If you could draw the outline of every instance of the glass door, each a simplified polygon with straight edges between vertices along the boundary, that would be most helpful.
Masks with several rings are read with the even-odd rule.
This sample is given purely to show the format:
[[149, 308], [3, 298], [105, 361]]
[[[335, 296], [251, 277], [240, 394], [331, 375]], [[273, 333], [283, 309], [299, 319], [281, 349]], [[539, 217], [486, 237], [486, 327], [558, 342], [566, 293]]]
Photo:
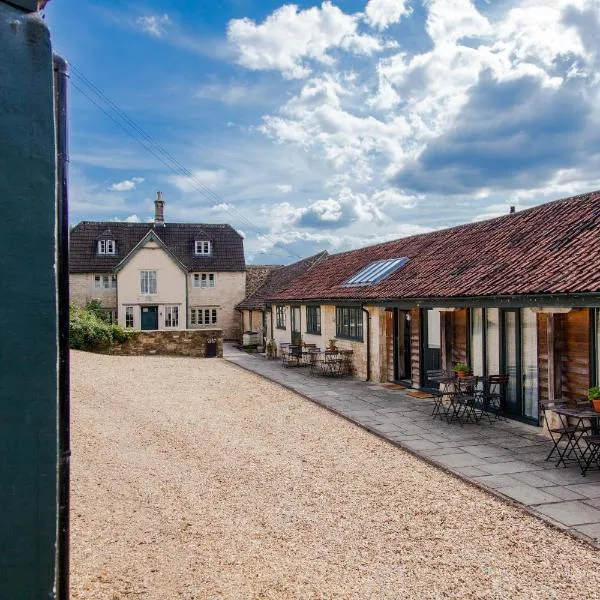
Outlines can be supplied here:
[[432, 309], [423, 309], [421, 314], [422, 316], [422, 370], [421, 379], [425, 387], [437, 387], [436, 383], [428, 380], [427, 371], [440, 370], [441, 358], [441, 323], [440, 312]]
[[537, 422], [539, 417], [538, 400], [538, 362], [537, 339], [537, 315], [529, 308], [523, 308], [521, 314], [522, 376], [523, 400], [523, 416], [532, 421]]
[[300, 307], [292, 307], [291, 312], [291, 341], [292, 345], [298, 344], [301, 338], [301, 326]]
[[502, 363], [501, 367], [503, 372], [509, 376], [509, 382], [507, 386], [505, 399], [506, 401], [506, 411], [509, 416], [523, 416], [522, 405], [521, 364], [520, 323], [520, 311], [517, 309], [504, 309], [502, 312], [502, 318], [501, 322], [502, 328], [502, 350], [501, 355]]

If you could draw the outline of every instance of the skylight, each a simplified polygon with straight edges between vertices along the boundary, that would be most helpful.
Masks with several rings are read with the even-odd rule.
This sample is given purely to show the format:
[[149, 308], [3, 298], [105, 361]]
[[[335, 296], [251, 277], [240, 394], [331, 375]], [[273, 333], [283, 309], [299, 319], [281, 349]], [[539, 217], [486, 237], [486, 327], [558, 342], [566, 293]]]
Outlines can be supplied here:
[[407, 263], [409, 259], [408, 257], [397, 257], [399, 258], [387, 259], [378, 261], [371, 263], [350, 278], [344, 285], [346, 287], [353, 287], [373, 284], [382, 280]]

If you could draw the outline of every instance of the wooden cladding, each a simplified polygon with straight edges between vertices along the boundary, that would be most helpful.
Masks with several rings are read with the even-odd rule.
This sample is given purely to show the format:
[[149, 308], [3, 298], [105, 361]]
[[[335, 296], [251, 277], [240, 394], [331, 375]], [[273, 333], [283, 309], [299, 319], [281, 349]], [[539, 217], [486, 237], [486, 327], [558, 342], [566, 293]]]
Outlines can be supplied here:
[[451, 353], [452, 367], [458, 362], [468, 363], [467, 348], [468, 326], [468, 309], [460, 309], [451, 313], [452, 319], [452, 348]]
[[395, 380], [394, 355], [394, 314], [392, 310], [385, 310], [385, 332], [386, 348], [387, 364], [386, 377], [387, 381], [392, 382]]
[[538, 351], [539, 397], [541, 401], [551, 399], [572, 401], [586, 397], [590, 382], [590, 309], [582, 308], [562, 314], [538, 314], [537, 322], [538, 328]]

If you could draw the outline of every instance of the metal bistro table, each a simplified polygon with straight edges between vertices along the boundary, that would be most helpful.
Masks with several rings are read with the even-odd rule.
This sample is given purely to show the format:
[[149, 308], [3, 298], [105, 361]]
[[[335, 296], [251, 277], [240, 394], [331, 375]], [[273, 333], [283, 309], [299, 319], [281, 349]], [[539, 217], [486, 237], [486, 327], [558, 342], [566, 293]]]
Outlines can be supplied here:
[[352, 350], [337, 350], [335, 351], [327, 351], [317, 353], [311, 363], [311, 374], [319, 373], [326, 376], [339, 376], [350, 375], [352, 371]]
[[[591, 463], [589, 459], [592, 449], [586, 440], [592, 436], [597, 437], [599, 430], [600, 413], [590, 409], [581, 409], [562, 407], [558, 406], [552, 409], [559, 418], [561, 427], [548, 429], [554, 445], [546, 460], [549, 460], [556, 451], [558, 458], [556, 466], [562, 464], [566, 467], [566, 460], [576, 461], [584, 477]], [[561, 442], [567, 442], [563, 447], [559, 446]]]

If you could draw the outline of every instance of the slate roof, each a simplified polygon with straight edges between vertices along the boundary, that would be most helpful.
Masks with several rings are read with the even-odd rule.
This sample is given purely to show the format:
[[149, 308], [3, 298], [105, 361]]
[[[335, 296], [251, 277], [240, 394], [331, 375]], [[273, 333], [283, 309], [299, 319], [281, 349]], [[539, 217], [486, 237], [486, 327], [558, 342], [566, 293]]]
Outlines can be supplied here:
[[[577, 293], [600, 293], [600, 190], [590, 193], [551, 202], [510, 215], [397, 240], [330, 256], [305, 275], [296, 279], [278, 294], [271, 294], [270, 300], [350, 299], [355, 300], [411, 298], [430, 298]], [[344, 283], [362, 268], [376, 260], [403, 256], [410, 257], [408, 263], [377, 284], [360, 287], [344, 287]]]
[[[230, 225], [222, 224], [167, 223], [163, 225], [150, 223], [102, 222], [82, 221], [70, 231], [70, 273], [95, 272], [106, 272], [114, 269], [150, 230], [154, 230], [170, 251], [189, 271], [246, 271], [244, 254], [243, 239]], [[113, 238], [116, 243], [116, 255], [97, 255], [97, 240]], [[195, 256], [193, 242], [197, 240], [212, 241], [212, 256]]]
[[323, 251], [289, 265], [281, 267], [270, 272], [266, 278], [264, 283], [252, 294], [248, 296], [235, 307], [241, 309], [264, 310], [266, 306], [266, 299], [275, 294], [286, 286], [293, 280], [307, 273], [319, 263], [325, 259], [328, 255], [327, 251]]
[[282, 267], [284, 265], [248, 265], [246, 271], [246, 283], [245, 296], [246, 298], [254, 294], [264, 283], [269, 274], [274, 270]]

